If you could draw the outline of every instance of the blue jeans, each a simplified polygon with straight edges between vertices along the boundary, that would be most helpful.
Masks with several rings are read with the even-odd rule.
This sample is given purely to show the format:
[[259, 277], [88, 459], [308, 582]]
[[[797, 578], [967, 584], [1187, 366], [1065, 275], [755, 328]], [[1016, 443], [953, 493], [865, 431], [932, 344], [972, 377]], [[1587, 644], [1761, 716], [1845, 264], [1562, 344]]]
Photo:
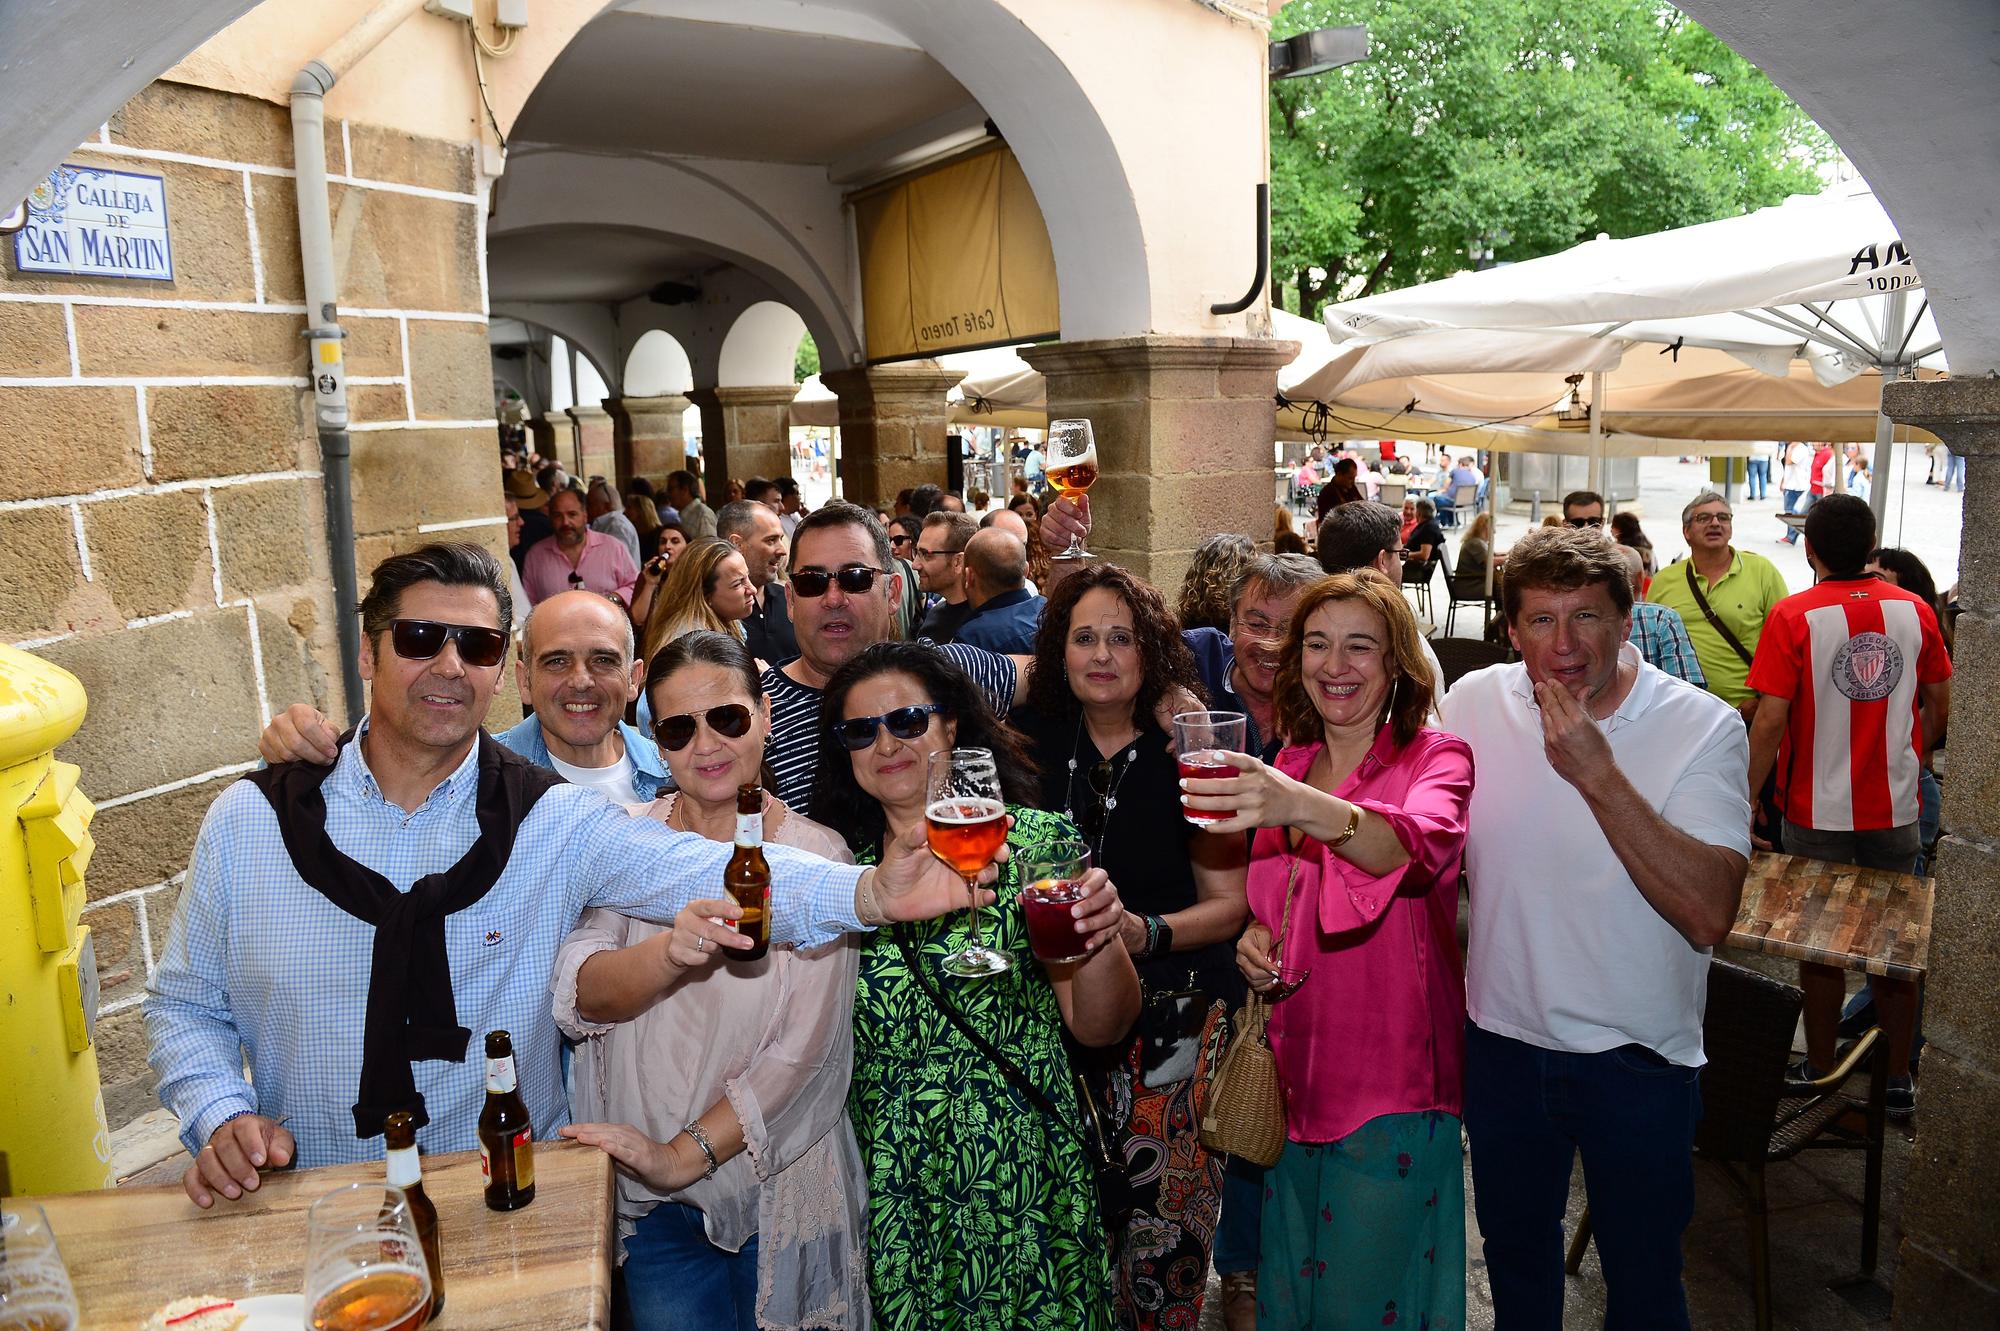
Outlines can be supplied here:
[[[1813, 497], [1810, 491], [1792, 490], [1787, 489], [1782, 492], [1784, 500], [1782, 512], [1789, 514], [1794, 513], [1803, 515], [1809, 510], [1813, 501]], [[1788, 529], [1782, 539], [1789, 543], [1796, 543], [1799, 538], [1799, 529]]]
[[1965, 456], [1946, 448], [1944, 459], [1944, 466], [1941, 484], [1946, 491], [1954, 489], [1962, 491], [1965, 487]]
[[1214, 1241], [1212, 1259], [1217, 1272], [1223, 1274], [1254, 1272], [1259, 1268], [1262, 1243], [1262, 1214], [1266, 1188], [1264, 1167], [1232, 1156], [1225, 1164], [1221, 1214]]
[[626, 1259], [620, 1269], [624, 1316], [615, 1305], [613, 1326], [640, 1331], [758, 1331], [755, 1314], [758, 1242], [753, 1235], [738, 1253], [730, 1253], [708, 1241], [699, 1209], [672, 1202], [662, 1202], [638, 1222], [635, 1233], [625, 1242]]
[[1767, 497], [1770, 479], [1770, 458], [1749, 458], [1747, 462], [1747, 480], [1746, 484], [1747, 498], [1754, 500], [1761, 500]]
[[1470, 1139], [1475, 1208], [1493, 1295], [1496, 1325], [1502, 1331], [1560, 1331], [1565, 1288], [1563, 1224], [1573, 1161], [1580, 1150], [1593, 1227], [1607, 1286], [1606, 1331], [1656, 1327], [1687, 1331], [1689, 1319], [1682, 1282], [1681, 1238], [1694, 1210], [1692, 1146], [1701, 1106], [1697, 1069], [1673, 1065], [1636, 1043], [1592, 1055], [1547, 1050], [1467, 1024], [1465, 1125]]

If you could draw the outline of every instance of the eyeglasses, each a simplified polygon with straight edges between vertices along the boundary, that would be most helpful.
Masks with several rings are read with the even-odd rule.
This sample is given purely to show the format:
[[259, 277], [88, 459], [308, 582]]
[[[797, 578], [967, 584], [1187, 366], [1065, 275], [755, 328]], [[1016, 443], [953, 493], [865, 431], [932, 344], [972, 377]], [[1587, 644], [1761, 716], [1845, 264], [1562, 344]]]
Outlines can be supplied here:
[[1597, 528], [1603, 526], [1603, 518], [1599, 516], [1579, 516], [1577, 517], [1567, 517], [1565, 521], [1567, 525], [1573, 528]]
[[816, 599], [826, 594], [831, 583], [837, 582], [841, 590], [850, 595], [864, 594], [872, 589], [876, 580], [884, 571], [868, 566], [856, 565], [844, 567], [831, 574], [822, 570], [795, 570], [791, 575], [791, 586], [798, 596], [809, 599]]
[[1692, 516], [1689, 520], [1689, 525], [1697, 527], [1713, 525], [1730, 525], [1733, 521], [1733, 514], [1727, 513], [1700, 513]]
[[434, 620], [393, 620], [390, 626], [391, 645], [396, 655], [406, 660], [428, 660], [438, 656], [447, 641], [455, 643], [461, 658], [468, 666], [487, 667], [497, 666], [504, 656], [508, 640], [504, 633], [494, 628], [448, 624]]
[[718, 735], [731, 739], [741, 738], [750, 728], [753, 716], [750, 708], [741, 704], [725, 704], [708, 709], [704, 712], [678, 714], [656, 718], [654, 725], [655, 736], [662, 748], [669, 752], [677, 752], [686, 747], [695, 737], [698, 721], [705, 720], [709, 728]]
[[581, 588], [584, 584], [584, 580], [578, 571], [572, 570], [568, 575], [568, 581], [572, 589]]
[[886, 727], [893, 738], [907, 741], [921, 737], [929, 729], [931, 715], [943, 713], [945, 708], [937, 703], [896, 708], [884, 714], [847, 719], [833, 724], [832, 732], [837, 741], [851, 753], [865, 749], [875, 742], [878, 728]]
[[936, 558], [947, 558], [962, 554], [963, 550], [938, 549], [934, 550], [920, 546], [916, 547], [916, 553], [920, 560], [928, 560]]

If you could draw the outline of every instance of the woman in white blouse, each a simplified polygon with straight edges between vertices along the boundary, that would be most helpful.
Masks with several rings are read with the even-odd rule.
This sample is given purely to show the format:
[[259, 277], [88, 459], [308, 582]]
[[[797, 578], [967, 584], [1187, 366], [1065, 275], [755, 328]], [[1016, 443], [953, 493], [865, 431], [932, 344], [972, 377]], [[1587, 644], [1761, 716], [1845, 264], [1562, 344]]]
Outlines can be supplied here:
[[[599, 908], [587, 912], [559, 951], [552, 984], [556, 1023], [578, 1041], [569, 1136], [605, 1149], [619, 1164], [622, 1297], [637, 1328], [863, 1328], [869, 1325], [864, 1238], [865, 1176], [845, 1110], [852, 1060], [852, 1014], [859, 954], [851, 941], [804, 953], [775, 947], [759, 962], [728, 964], [731, 913], [718, 881], [714, 900], [696, 901], [666, 929]], [[641, 811], [674, 827], [726, 842], [734, 837], [738, 786], [759, 781], [770, 717], [752, 656], [733, 635], [698, 630], [669, 642], [650, 663], [648, 691], [662, 752], [680, 790]], [[764, 840], [851, 863], [841, 838], [766, 795]]]

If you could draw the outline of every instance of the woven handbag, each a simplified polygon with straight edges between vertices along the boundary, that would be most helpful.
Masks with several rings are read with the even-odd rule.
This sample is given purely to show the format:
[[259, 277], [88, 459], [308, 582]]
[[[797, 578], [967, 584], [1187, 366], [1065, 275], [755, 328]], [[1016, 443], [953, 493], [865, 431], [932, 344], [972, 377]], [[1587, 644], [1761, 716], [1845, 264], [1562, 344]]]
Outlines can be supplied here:
[[[1268, 1002], [1253, 989], [1236, 1016], [1236, 1031], [1215, 1072], [1198, 1130], [1200, 1142], [1208, 1148], [1269, 1168], [1278, 1162], [1286, 1139], [1282, 1095], [1274, 1056], [1267, 1039]], [[1280, 931], [1272, 946], [1272, 960], [1276, 964], [1288, 925], [1297, 872], [1297, 856], [1292, 858]]]

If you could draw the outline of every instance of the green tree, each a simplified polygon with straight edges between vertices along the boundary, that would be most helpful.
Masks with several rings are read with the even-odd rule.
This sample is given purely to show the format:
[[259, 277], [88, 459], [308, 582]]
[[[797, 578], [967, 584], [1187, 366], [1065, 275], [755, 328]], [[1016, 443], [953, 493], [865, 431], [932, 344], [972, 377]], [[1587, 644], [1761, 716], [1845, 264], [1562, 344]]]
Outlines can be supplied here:
[[1763, 74], [1678, 10], [1652, 0], [1294, 0], [1276, 19], [1274, 37], [1318, 27], [1363, 23], [1370, 33], [1370, 59], [1327, 74], [1271, 84], [1272, 239], [1274, 299], [1310, 317], [1324, 302], [1425, 282], [1474, 265], [1474, 251], [1510, 262], [1556, 252], [1602, 232], [1621, 237], [1730, 216], [1821, 188], [1817, 168], [1834, 155], [1832, 142]]
[[803, 336], [796, 350], [794, 373], [796, 383], [802, 383], [808, 378], [819, 373], [821, 366], [816, 343], [809, 333]]

